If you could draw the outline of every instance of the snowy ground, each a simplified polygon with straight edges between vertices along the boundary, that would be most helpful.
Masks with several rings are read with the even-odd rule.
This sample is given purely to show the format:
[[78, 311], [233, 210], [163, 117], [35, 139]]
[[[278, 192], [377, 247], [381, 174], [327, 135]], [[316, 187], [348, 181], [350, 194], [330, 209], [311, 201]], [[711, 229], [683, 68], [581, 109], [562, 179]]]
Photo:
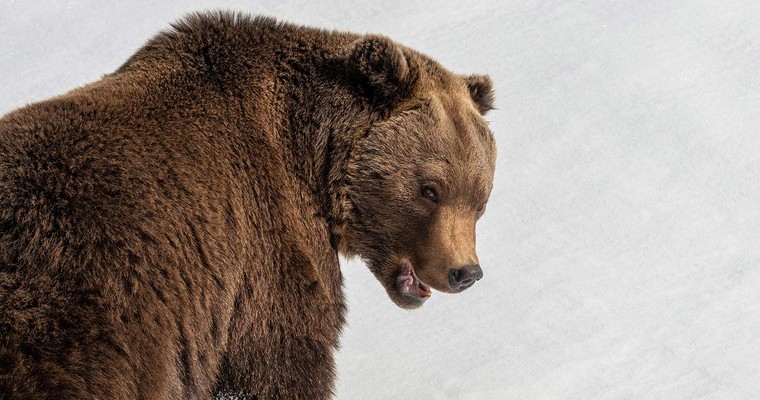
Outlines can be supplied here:
[[347, 261], [343, 267], [350, 312], [339, 356], [338, 399], [751, 399], [760, 397], [760, 3], [754, 0], [696, 1], [509, 1], [367, 2], [315, 1], [205, 2], [181, 0], [104, 2], [93, 0], [43, 2], [4, 0], [0, 1], [0, 113], [89, 82], [116, 68], [147, 38], [186, 11], [218, 7], [246, 10], [306, 24], [385, 34], [433, 56], [454, 71], [490, 73], [496, 83], [499, 109], [489, 115], [500, 149], [495, 186], [488, 212], [479, 226], [479, 253], [486, 278], [461, 295], [435, 294], [421, 311], [397, 310], [363, 264]]

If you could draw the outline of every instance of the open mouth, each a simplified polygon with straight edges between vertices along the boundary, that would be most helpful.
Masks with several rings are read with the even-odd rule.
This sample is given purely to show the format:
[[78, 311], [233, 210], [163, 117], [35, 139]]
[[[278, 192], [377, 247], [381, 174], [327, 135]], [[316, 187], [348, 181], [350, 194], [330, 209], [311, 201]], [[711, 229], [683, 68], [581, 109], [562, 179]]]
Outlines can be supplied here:
[[395, 280], [395, 288], [398, 293], [408, 299], [420, 303], [425, 302], [432, 294], [431, 287], [422, 282], [417, 276], [411, 263], [409, 260], [405, 259], [401, 261], [400, 267]]

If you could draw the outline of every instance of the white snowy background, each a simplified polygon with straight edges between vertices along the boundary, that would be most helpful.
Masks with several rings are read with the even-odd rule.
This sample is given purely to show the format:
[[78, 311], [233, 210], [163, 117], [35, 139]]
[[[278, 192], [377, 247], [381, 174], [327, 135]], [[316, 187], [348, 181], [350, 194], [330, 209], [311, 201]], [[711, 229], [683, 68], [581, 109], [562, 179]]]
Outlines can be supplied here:
[[488, 115], [499, 146], [497, 174], [488, 212], [478, 226], [478, 249], [486, 278], [459, 296], [435, 293], [422, 310], [410, 312], [396, 308], [360, 261], [343, 262], [349, 313], [338, 358], [337, 399], [760, 399], [760, 2], [753, 0], [691, 1], [648, 0], [425, 2], [399, 1], [189, 1], [185, 0], [67, 1], [0, 0], [0, 114], [89, 82], [116, 68], [149, 37], [188, 11], [224, 7], [264, 14], [299, 23], [364, 32], [382, 33], [432, 56], [454, 71], [489, 73], [496, 84], [498, 110]]

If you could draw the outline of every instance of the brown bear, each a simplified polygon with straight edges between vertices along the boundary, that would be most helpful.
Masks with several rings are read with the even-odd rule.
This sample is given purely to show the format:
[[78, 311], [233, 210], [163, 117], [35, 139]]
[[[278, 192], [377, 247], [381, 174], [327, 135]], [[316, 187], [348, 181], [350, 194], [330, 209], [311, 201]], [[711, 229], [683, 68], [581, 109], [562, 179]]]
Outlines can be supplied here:
[[345, 312], [338, 253], [363, 258], [396, 304], [405, 308], [419, 307], [436, 290], [452, 293], [466, 289], [482, 276], [475, 252], [475, 225], [489, 197], [495, 165], [495, 141], [482, 115], [492, 108], [492, 87], [488, 77], [454, 75], [426, 56], [382, 36], [327, 31], [230, 13], [192, 14], [153, 38], [114, 73], [70, 93], [18, 109], [0, 119], [0, 399], [202, 399], [227, 395], [259, 399], [323, 399], [332, 396], [335, 351]]

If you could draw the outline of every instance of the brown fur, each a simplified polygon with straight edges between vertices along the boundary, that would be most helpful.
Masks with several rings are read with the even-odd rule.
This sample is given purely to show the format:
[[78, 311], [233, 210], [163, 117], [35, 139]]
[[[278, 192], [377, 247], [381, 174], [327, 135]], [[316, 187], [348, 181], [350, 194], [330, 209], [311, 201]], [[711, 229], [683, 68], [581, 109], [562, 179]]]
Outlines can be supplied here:
[[[225, 392], [260, 399], [321, 399], [331, 397], [334, 377], [333, 357], [345, 312], [337, 250], [363, 257], [387, 289], [399, 256], [412, 257], [419, 266], [420, 278], [444, 291], [439, 269], [461, 262], [478, 262], [474, 254], [474, 224], [490, 191], [495, 157], [492, 137], [480, 115], [492, 107], [490, 81], [485, 77], [460, 78], [428, 58], [383, 37], [324, 31], [226, 13], [191, 15], [150, 41], [114, 73], [65, 95], [16, 110], [0, 120], [0, 399], [201, 399]], [[439, 208], [421, 202], [418, 181], [434, 177], [442, 187]]]

